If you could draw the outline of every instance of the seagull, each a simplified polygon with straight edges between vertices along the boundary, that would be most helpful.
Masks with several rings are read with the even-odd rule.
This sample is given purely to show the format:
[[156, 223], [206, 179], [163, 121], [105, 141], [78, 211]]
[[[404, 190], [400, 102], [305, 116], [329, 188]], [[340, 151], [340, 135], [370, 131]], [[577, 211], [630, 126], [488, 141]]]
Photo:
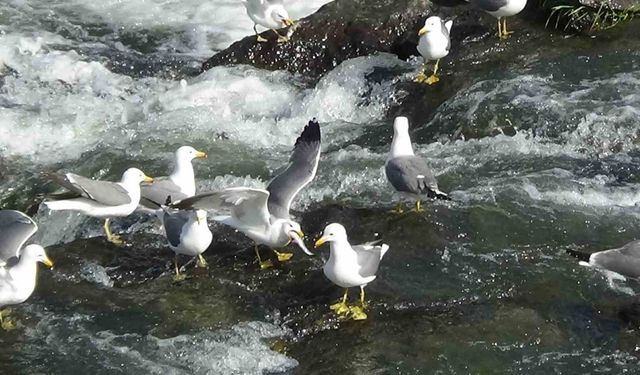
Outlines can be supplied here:
[[574, 250], [568, 249], [567, 252], [571, 255], [579, 259], [581, 265], [603, 269], [614, 272], [628, 278], [640, 278], [640, 239], [626, 244], [619, 248], [612, 249], [596, 252], [589, 254]]
[[277, 34], [279, 43], [287, 42], [290, 39], [286, 36], [280, 35], [277, 30], [284, 27], [292, 26], [295, 22], [290, 19], [288, 12], [285, 8], [282, 0], [242, 0], [242, 2], [246, 8], [247, 13], [254, 23], [253, 29], [257, 38], [257, 42], [267, 42], [267, 39], [260, 36], [257, 30], [257, 25], [259, 25], [272, 30]]
[[49, 173], [48, 178], [70, 191], [61, 193], [49, 195], [44, 204], [52, 211], [65, 210], [77, 211], [86, 215], [99, 218], [105, 218], [104, 229], [108, 241], [117, 245], [123, 244], [122, 238], [111, 233], [109, 222], [111, 217], [122, 217], [130, 215], [138, 206], [140, 199], [140, 182], [153, 182], [152, 178], [147, 176], [140, 170], [136, 168], [129, 168], [124, 173], [120, 182], [98, 181], [71, 173]]
[[270, 260], [262, 261], [258, 249], [258, 245], [265, 245], [271, 248], [281, 262], [289, 260], [294, 254], [279, 252], [275, 249], [285, 247], [293, 240], [307, 255], [313, 255], [305, 246], [302, 239], [304, 235], [299, 224], [290, 218], [290, 208], [292, 201], [299, 192], [312, 181], [316, 174], [320, 155], [321, 136], [319, 123], [315, 119], [310, 121], [296, 141], [289, 165], [283, 172], [272, 180], [266, 189], [239, 187], [228, 188], [221, 191], [204, 193], [172, 203], [170, 207], [181, 209], [226, 210], [229, 214], [216, 216], [212, 219], [230, 226], [242, 232], [254, 241], [254, 247], [261, 270], [274, 266]]
[[[448, 55], [451, 46], [450, 33], [453, 21], [451, 20], [445, 22], [437, 16], [432, 16], [426, 19], [424, 27], [417, 32], [420, 37], [417, 49], [421, 56], [424, 58], [425, 62], [422, 72], [416, 77], [415, 81], [420, 83], [433, 84], [439, 81], [437, 74], [440, 59]], [[436, 60], [432, 75], [427, 77], [425, 73], [427, 68], [426, 65], [431, 60]]]
[[[0, 210], [0, 307], [22, 303], [33, 293], [36, 284], [37, 262], [41, 262], [49, 267], [53, 267], [53, 263], [47, 256], [41, 245], [31, 244], [23, 248], [24, 244], [37, 230], [37, 225], [33, 220], [22, 212], [11, 210]], [[0, 325], [6, 330], [13, 328], [15, 324], [2, 316], [2, 311], [0, 311]]]
[[[385, 172], [388, 180], [391, 184], [401, 195], [410, 197], [416, 200], [415, 212], [420, 212], [424, 211], [421, 207], [421, 196], [426, 195], [430, 198], [434, 198], [446, 200], [450, 200], [449, 196], [445, 193], [439, 190], [436, 178], [424, 159], [414, 154], [409, 133], [409, 123], [407, 117], [397, 117], [394, 122], [394, 134], [390, 152], [385, 165]], [[403, 211], [400, 202], [395, 212], [402, 213]]]
[[[367, 318], [365, 311], [365, 295], [364, 288], [375, 279], [380, 262], [390, 247], [386, 244], [378, 245], [380, 240], [359, 245], [351, 246], [348, 240], [345, 228], [341, 224], [333, 223], [325, 227], [322, 237], [315, 242], [315, 249], [327, 242], [330, 242], [330, 256], [323, 268], [324, 275], [335, 284], [346, 289], [341, 301], [330, 306], [331, 310], [342, 316], [350, 314], [353, 320], [363, 320]], [[348, 288], [360, 286], [360, 306], [347, 306]]]
[[190, 146], [181, 146], [175, 153], [175, 162], [173, 172], [167, 177], [163, 177], [155, 178], [152, 184], [143, 184], [141, 188], [141, 199], [140, 204], [146, 208], [155, 211], [159, 209], [161, 205], [165, 205], [172, 200], [179, 200], [195, 195], [196, 187], [192, 160], [198, 158], [207, 158], [207, 154]]
[[526, 6], [527, 0], [466, 0], [468, 1], [496, 18], [498, 23], [498, 32], [497, 34], [500, 39], [507, 39], [513, 32], [507, 31], [506, 21], [506, 17], [515, 15], [521, 12], [524, 8]]
[[178, 263], [178, 255], [180, 254], [198, 258], [197, 266], [206, 267], [206, 261], [201, 255], [210, 245], [213, 237], [207, 222], [207, 213], [203, 210], [187, 210], [189, 211], [177, 210], [172, 212], [169, 208], [164, 208], [163, 225], [170, 248], [175, 252], [175, 274], [174, 281], [181, 281], [185, 279], [184, 275], [180, 274]]

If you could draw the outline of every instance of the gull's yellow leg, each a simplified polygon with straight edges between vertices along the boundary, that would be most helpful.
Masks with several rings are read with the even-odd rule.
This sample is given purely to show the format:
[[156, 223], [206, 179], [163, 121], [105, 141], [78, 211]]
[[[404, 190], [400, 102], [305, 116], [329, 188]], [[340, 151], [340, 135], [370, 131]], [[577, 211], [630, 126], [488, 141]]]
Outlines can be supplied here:
[[259, 252], [258, 245], [255, 245], [255, 252], [261, 269], [267, 269], [273, 267], [273, 264], [271, 260], [262, 261]]
[[389, 210], [390, 213], [401, 214], [404, 212], [403, 206], [401, 202], [399, 202], [394, 209]]
[[105, 233], [107, 237], [107, 241], [108, 241], [116, 245], [123, 245], [124, 243], [120, 236], [113, 234], [110, 229], [109, 222], [110, 224], [110, 219], [105, 219], [104, 226], [103, 226]]
[[414, 82], [421, 83], [425, 83], [428, 78], [427, 77], [426, 73], [425, 73], [427, 68], [425, 63], [422, 68], [421, 72], [418, 74], [414, 80]]
[[269, 41], [261, 36], [260, 35], [257, 30], [257, 26], [258, 25], [254, 24], [253, 29], [256, 35], [257, 39], [256, 39], [258, 43], [263, 43]]
[[502, 27], [501, 19], [499, 18], [498, 17], [497, 26], [498, 24], [498, 29], [497, 36], [501, 39], [503, 38]]
[[430, 85], [435, 83], [439, 82], [439, 76], [438, 78], [437, 73], [439, 66], [439, 58], [435, 63], [432, 75], [427, 78], [425, 82], [425, 83]]
[[289, 41], [289, 37], [288, 36], [284, 36], [280, 34], [279, 34], [277, 30], [273, 29], [273, 30], [278, 37], [277, 42], [280, 43], [284, 43]]
[[7, 331], [15, 328], [15, 325], [9, 318], [3, 317], [3, 313], [7, 316], [10, 310], [7, 309], [5, 310], [0, 311], [0, 325], [3, 329]]
[[273, 249], [272, 250], [276, 255], [279, 261], [280, 262], [284, 262], [288, 261], [293, 257], [293, 253], [289, 253], [279, 252], [277, 250]]
[[502, 28], [502, 32], [503, 38], [508, 38], [513, 32], [507, 30], [506, 17], [503, 17], [502, 20], [503, 23]]
[[416, 201], [415, 207], [412, 211], [419, 213], [426, 211], [421, 207], [421, 200], [419, 199], [417, 200]]
[[342, 300], [339, 302], [330, 306], [330, 309], [334, 311], [335, 313], [339, 315], [343, 315], [349, 312], [349, 308], [347, 304], [346, 303], [348, 295], [348, 290], [346, 287], [345, 290]]
[[202, 255], [200, 253], [198, 256], [198, 259], [196, 263], [196, 266], [200, 268], [206, 268], [208, 265], [206, 261]]
[[367, 319], [367, 315], [364, 311], [366, 307], [365, 302], [365, 296], [364, 287], [360, 286], [360, 306], [354, 306], [350, 308], [350, 312], [352, 320], [363, 320]]
[[182, 281], [186, 279], [186, 277], [185, 275], [180, 273], [179, 269], [178, 260], [178, 255], [176, 254], [174, 258], [175, 272], [175, 274], [173, 278], [174, 282], [178, 282]]

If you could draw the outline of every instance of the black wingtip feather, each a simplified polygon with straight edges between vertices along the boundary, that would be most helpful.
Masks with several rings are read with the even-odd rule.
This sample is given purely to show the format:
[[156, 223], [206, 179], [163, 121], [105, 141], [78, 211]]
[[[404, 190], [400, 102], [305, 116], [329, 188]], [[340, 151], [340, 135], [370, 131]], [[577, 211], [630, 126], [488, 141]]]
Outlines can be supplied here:
[[306, 143], [321, 142], [321, 135], [320, 126], [316, 118], [313, 118], [305, 127], [303, 131], [296, 141], [295, 146], [303, 142]]
[[566, 253], [576, 258], [581, 261], [588, 262], [589, 262], [591, 254], [569, 248], [566, 248]]

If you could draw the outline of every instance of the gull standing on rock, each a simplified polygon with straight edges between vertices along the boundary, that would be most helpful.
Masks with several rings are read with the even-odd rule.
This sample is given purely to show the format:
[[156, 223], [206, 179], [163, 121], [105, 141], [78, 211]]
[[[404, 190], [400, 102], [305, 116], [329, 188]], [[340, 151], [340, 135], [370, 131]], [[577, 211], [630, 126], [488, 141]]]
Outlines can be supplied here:
[[498, 27], [497, 36], [501, 39], [507, 39], [513, 32], [507, 31], [506, 18], [507, 17], [515, 15], [521, 12], [526, 7], [527, 0], [466, 0], [468, 1], [496, 18]]
[[[40, 245], [32, 244], [22, 248], [25, 243], [37, 230], [37, 226], [35, 222], [22, 212], [11, 210], [0, 210], [0, 307], [22, 303], [32, 294], [36, 286], [37, 262], [41, 262], [49, 267], [53, 267], [53, 263], [47, 256], [44, 249]], [[7, 330], [14, 327], [14, 323], [2, 316], [2, 311], [0, 311], [0, 324], [3, 329]]]
[[272, 180], [266, 189], [259, 189], [243, 187], [228, 188], [221, 191], [204, 193], [172, 203], [170, 207], [182, 209], [223, 210], [229, 214], [214, 217], [215, 220], [230, 226], [242, 232], [255, 242], [255, 250], [261, 269], [274, 266], [270, 260], [262, 261], [259, 252], [258, 245], [265, 245], [270, 247], [276, 254], [280, 262], [289, 260], [294, 254], [278, 252], [276, 249], [286, 246], [293, 240], [307, 255], [313, 255], [305, 246], [302, 239], [304, 235], [299, 224], [290, 218], [290, 208], [292, 201], [299, 192], [312, 181], [316, 174], [320, 155], [321, 136], [319, 123], [315, 119], [310, 121], [296, 141], [289, 165], [283, 172]]
[[[390, 152], [385, 165], [385, 172], [388, 180], [395, 189], [403, 196], [407, 196], [416, 200], [415, 212], [422, 212], [421, 203], [421, 196], [426, 195], [430, 198], [434, 198], [446, 200], [450, 200], [449, 196], [445, 193], [439, 190], [437, 181], [431, 169], [423, 158], [419, 157], [414, 154], [409, 133], [409, 123], [407, 117], [397, 117], [394, 122], [394, 134]], [[398, 202], [397, 212], [402, 213], [402, 204]]]
[[199, 151], [190, 146], [181, 146], [175, 153], [175, 162], [173, 172], [167, 177], [163, 177], [155, 178], [153, 182], [149, 184], [143, 184], [141, 188], [141, 199], [140, 204], [148, 209], [155, 210], [159, 209], [159, 205], [166, 205], [171, 201], [183, 199], [195, 195], [196, 190], [195, 177], [192, 160], [198, 158], [208, 158], [205, 152]]
[[212, 241], [212, 233], [209, 228], [207, 220], [207, 213], [203, 210], [192, 210], [184, 211], [165, 208], [162, 218], [166, 236], [170, 247], [175, 252], [175, 270], [176, 274], [173, 280], [178, 281], [184, 280], [184, 276], [180, 274], [178, 263], [178, 255], [180, 254], [198, 258], [197, 266], [205, 268], [207, 264], [201, 254], [208, 249]]
[[[354, 246], [350, 246], [345, 228], [340, 224], [334, 222], [325, 228], [322, 237], [315, 242], [316, 249], [326, 242], [330, 242], [330, 256], [323, 268], [325, 276], [335, 284], [346, 289], [341, 301], [329, 307], [340, 316], [349, 316], [355, 320], [362, 320], [367, 318], [365, 311], [365, 295], [364, 288], [375, 279], [381, 261], [389, 248], [387, 244], [377, 245], [380, 241], [376, 241]], [[360, 306], [349, 306], [347, 302], [348, 288], [360, 286]]]
[[153, 182], [152, 178], [147, 176], [140, 170], [136, 168], [130, 168], [125, 171], [120, 182], [98, 181], [71, 173], [62, 174], [58, 173], [51, 173], [47, 176], [54, 182], [66, 188], [69, 192], [49, 195], [44, 203], [52, 211], [65, 210], [76, 211], [85, 215], [105, 219], [103, 227], [108, 241], [117, 245], [124, 244], [119, 236], [112, 234], [109, 223], [111, 217], [124, 217], [130, 215], [138, 206], [141, 194], [140, 183], [145, 182]]
[[[417, 49], [420, 54], [425, 60], [422, 72], [416, 77], [415, 81], [420, 83], [433, 84], [439, 81], [437, 74], [440, 59], [448, 55], [451, 46], [450, 33], [453, 22], [450, 20], [445, 22], [437, 16], [432, 16], [426, 19], [424, 27], [417, 32], [420, 37]], [[432, 75], [428, 77], [426, 76], [427, 62], [436, 60]]]
[[263, 38], [258, 32], [256, 27], [259, 25], [272, 30], [277, 34], [279, 43], [286, 42], [290, 39], [286, 36], [280, 35], [277, 30], [278, 29], [294, 25], [294, 21], [290, 19], [288, 12], [285, 8], [282, 0], [242, 0], [242, 2], [246, 8], [247, 13], [254, 23], [254, 27], [253, 28], [257, 38], [257, 42], [267, 42], [267, 39]]

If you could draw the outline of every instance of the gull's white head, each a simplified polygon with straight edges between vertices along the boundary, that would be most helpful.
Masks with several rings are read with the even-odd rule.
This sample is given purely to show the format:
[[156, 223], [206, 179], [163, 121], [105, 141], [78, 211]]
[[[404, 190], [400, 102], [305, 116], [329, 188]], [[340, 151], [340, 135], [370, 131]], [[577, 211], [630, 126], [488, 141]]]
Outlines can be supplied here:
[[409, 122], [407, 117], [400, 116], [395, 118], [393, 126], [394, 130], [394, 136], [407, 134], [408, 136], [409, 128]]
[[274, 4], [271, 9], [271, 16], [277, 23], [282, 25], [282, 27], [285, 27], [293, 25], [293, 21], [291, 20], [287, 11], [282, 4]]
[[422, 36], [430, 32], [440, 32], [442, 27], [442, 20], [440, 17], [436, 16], [432, 16], [428, 18], [427, 18], [425, 22], [425, 25], [419, 31], [417, 35]]
[[198, 223], [198, 224], [207, 223], [207, 212], [204, 210], [196, 210], [195, 213], [195, 217]]
[[53, 263], [48, 257], [43, 247], [39, 245], [35, 244], [30, 244], [24, 248], [21, 252], [21, 257], [37, 262], [40, 262], [44, 264], [48, 267], [53, 267]]
[[322, 237], [316, 241], [315, 246], [316, 248], [327, 242], [336, 242], [347, 241], [347, 233], [345, 227], [338, 223], [332, 223], [325, 227]]
[[404, 156], [410, 156], [414, 155], [413, 149], [411, 144], [411, 140], [409, 134], [409, 120], [405, 117], [396, 117], [394, 124], [394, 134], [390, 153], [389, 158], [394, 158]]
[[128, 168], [124, 173], [122, 179], [122, 183], [128, 183], [139, 184], [142, 182], [150, 182], [148, 183], [154, 182], [152, 178], [146, 175], [140, 170], [136, 168]]
[[205, 152], [199, 151], [194, 148], [190, 146], [182, 146], [175, 152], [176, 159], [179, 161], [184, 161], [191, 162], [195, 158], [207, 158], [207, 154]]

